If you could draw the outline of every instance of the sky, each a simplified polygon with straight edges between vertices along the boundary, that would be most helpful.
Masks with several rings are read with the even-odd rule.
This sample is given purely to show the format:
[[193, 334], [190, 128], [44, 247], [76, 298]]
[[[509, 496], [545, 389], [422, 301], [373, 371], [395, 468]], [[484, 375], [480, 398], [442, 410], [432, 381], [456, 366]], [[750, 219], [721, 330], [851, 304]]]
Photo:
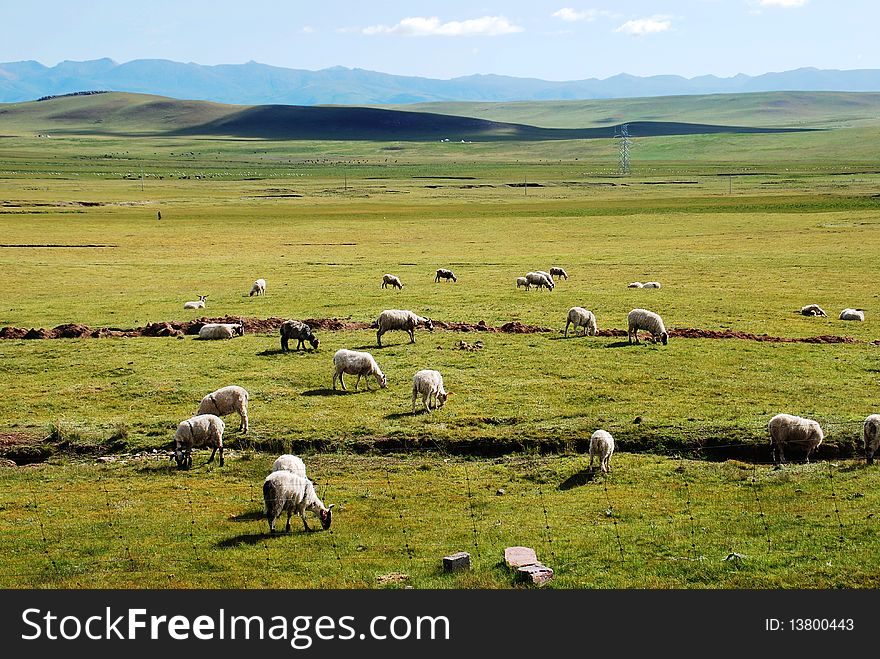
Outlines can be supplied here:
[[326, 0], [322, 2], [247, 0], [156, 0], [134, 3], [117, 0], [0, 0], [0, 62], [35, 60], [50, 67], [64, 60], [87, 60], [108, 57], [120, 63], [136, 59], [164, 59], [208, 65], [255, 62], [289, 68], [315, 70], [336, 66], [442, 79], [475, 74], [496, 74], [550, 80], [605, 78], [621, 73], [643, 76], [669, 74], [691, 77], [710, 74], [725, 77], [743, 73], [750, 75], [808, 67], [827, 69], [880, 68], [877, 26], [880, 22], [880, 3], [875, 0], [612, 0], [442, 0]]

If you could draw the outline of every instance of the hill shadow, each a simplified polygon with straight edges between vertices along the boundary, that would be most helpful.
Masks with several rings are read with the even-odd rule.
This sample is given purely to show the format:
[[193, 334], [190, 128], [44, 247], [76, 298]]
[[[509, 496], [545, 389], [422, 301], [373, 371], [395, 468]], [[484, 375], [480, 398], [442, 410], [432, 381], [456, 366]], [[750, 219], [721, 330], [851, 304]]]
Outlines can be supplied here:
[[561, 491], [565, 491], [582, 486], [594, 480], [597, 472], [588, 468], [582, 471], [576, 473], [570, 476], [556, 487]]

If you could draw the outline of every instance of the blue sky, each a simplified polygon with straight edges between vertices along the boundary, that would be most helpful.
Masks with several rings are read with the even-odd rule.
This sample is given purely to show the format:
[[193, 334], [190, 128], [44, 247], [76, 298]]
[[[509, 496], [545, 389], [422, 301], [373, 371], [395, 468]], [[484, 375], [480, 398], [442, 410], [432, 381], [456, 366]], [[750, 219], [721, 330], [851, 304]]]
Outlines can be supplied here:
[[670, 1], [517, 0], [425, 1], [380, 0], [305, 2], [300, 1], [156, 0], [134, 3], [118, 0], [74, 1], [0, 0], [0, 62], [35, 60], [51, 67], [60, 61], [109, 57], [119, 62], [151, 58], [210, 64], [235, 64], [253, 61], [279, 66], [315, 70], [338, 65], [397, 74], [442, 78], [489, 73], [554, 80], [605, 78], [622, 72], [637, 75], [677, 74], [682, 76], [756, 74], [808, 66], [839, 69], [880, 68], [880, 52], [876, 30], [880, 17], [880, 3], [875, 0], [692, 0]]

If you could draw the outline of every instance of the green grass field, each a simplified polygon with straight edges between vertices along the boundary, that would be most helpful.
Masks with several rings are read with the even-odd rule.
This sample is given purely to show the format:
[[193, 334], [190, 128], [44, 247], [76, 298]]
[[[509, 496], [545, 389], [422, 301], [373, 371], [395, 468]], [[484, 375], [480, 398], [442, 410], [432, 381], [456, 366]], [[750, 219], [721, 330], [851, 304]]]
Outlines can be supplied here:
[[[876, 471], [859, 461], [861, 421], [876, 409], [879, 296], [874, 279], [880, 217], [880, 173], [871, 94], [733, 99], [727, 121], [744, 125], [785, 125], [776, 106], [822, 132], [770, 135], [715, 135], [636, 138], [631, 175], [619, 176], [613, 139], [524, 143], [332, 142], [123, 135], [139, 115], [123, 96], [111, 117], [101, 96], [62, 99], [64, 131], [46, 110], [0, 114], [0, 327], [50, 328], [67, 322], [122, 329], [207, 316], [331, 318], [369, 323], [385, 308], [411, 309], [436, 320], [501, 325], [509, 320], [553, 329], [536, 335], [418, 330], [413, 346], [402, 333], [387, 334], [380, 349], [371, 330], [320, 331], [318, 352], [282, 354], [276, 333], [250, 334], [227, 343], [168, 338], [0, 340], [0, 373], [12, 385], [0, 401], [0, 454], [48, 463], [0, 470], [0, 546], [5, 552], [2, 587], [375, 587], [380, 574], [404, 571], [416, 587], [510, 587], [511, 577], [497, 566], [504, 545], [530, 544], [555, 571], [559, 587], [876, 587]], [[340, 504], [332, 532], [269, 537], [260, 514], [262, 480], [277, 452], [302, 452], [326, 502]], [[193, 472], [177, 473], [165, 454], [177, 426], [209, 391], [235, 382], [251, 391], [251, 432], [243, 438], [229, 416], [225, 441], [234, 453], [225, 468], [204, 467], [205, 453], [197, 451]], [[671, 339], [668, 346], [629, 346], [618, 336], [563, 338], [566, 311], [575, 304], [595, 311], [600, 329], [624, 330], [631, 307], [660, 311], [669, 327], [735, 331], [789, 338], [842, 335], [849, 343], [774, 343], [737, 339]], [[818, 419], [827, 433], [818, 463], [771, 469], [766, 422], [782, 410]], [[617, 105], [487, 108], [485, 116], [551, 126], [580, 125], [614, 113], [646, 119], [644, 103], [619, 101]], [[390, 380], [386, 390], [342, 394], [331, 391], [332, 354], [342, 346], [372, 351]], [[411, 414], [410, 381], [419, 368], [438, 368], [454, 396], [435, 415]], [[611, 430], [618, 442], [612, 477], [589, 479], [583, 452], [593, 429]], [[655, 120], [705, 121], [721, 99], [671, 99]], [[516, 276], [561, 264], [571, 276], [549, 293], [515, 289]], [[441, 556], [460, 549], [473, 551], [475, 570], [449, 578], [438, 571]], [[155, 125], [206, 121], [205, 108], [173, 106]], [[836, 320], [843, 307], [865, 308], [864, 324]], [[797, 311], [810, 302], [824, 307], [829, 318], [804, 318]], [[402, 277], [403, 291], [380, 289], [386, 271]], [[438, 267], [454, 269], [458, 283], [433, 283]], [[204, 312], [181, 308], [199, 294], [210, 296]], [[247, 297], [257, 277], [268, 279], [267, 296]], [[660, 290], [627, 289], [634, 280], [663, 282]], [[481, 351], [457, 350], [460, 341], [484, 341]], [[99, 453], [118, 456], [108, 464], [92, 463]]]

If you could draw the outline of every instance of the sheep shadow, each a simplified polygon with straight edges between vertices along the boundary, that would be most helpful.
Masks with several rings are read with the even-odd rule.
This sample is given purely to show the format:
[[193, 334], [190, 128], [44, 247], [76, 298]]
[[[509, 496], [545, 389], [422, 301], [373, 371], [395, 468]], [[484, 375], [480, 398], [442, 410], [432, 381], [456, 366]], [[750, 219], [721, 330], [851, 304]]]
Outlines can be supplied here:
[[618, 342], [609, 343], [603, 347], [610, 348], [620, 348], [629, 346], [633, 345], [626, 341], [616, 341]]
[[588, 468], [584, 470], [571, 475], [564, 481], [558, 485], [557, 489], [561, 491], [565, 491], [585, 485], [595, 480], [597, 470]]
[[[384, 419], [393, 420], [397, 419], [410, 418], [415, 416], [419, 416], [419, 412], [418, 408], [416, 414], [413, 414], [412, 411], [400, 412], [396, 412], [385, 415]], [[423, 408], [421, 411], [424, 415], [426, 413]]]
[[261, 510], [254, 510], [237, 515], [231, 516], [229, 521], [241, 522], [250, 521], [265, 520], [265, 513]]
[[340, 389], [334, 389], [323, 388], [319, 389], [315, 389], [304, 391], [299, 395], [306, 396], [335, 396], [346, 395], [353, 392], [349, 391], [344, 391]]
[[215, 547], [221, 549], [238, 547], [244, 545], [255, 545], [264, 540], [281, 537], [289, 534], [284, 532], [272, 534], [267, 531], [258, 533], [245, 533], [222, 540], [216, 543]]

